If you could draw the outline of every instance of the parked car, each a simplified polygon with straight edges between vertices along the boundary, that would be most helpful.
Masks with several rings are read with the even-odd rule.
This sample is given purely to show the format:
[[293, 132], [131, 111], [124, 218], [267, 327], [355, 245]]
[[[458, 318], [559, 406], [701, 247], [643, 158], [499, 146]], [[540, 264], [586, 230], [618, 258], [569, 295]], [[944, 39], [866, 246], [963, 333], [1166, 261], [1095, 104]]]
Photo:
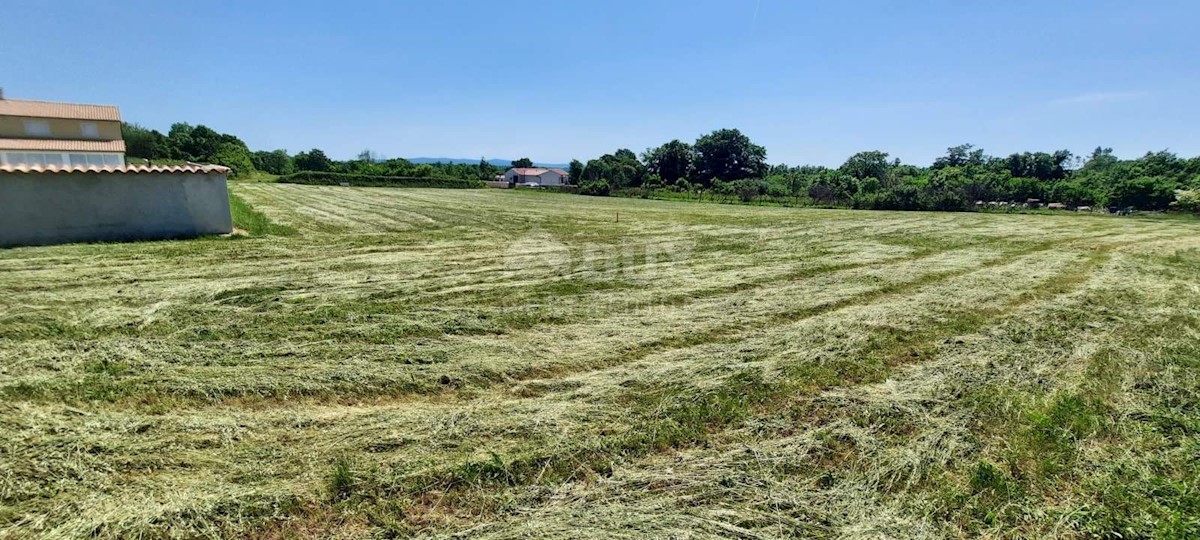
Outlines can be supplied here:
[[521, 187], [535, 189], [541, 189], [545, 188], [540, 184], [535, 182], [529, 182], [520, 184]]

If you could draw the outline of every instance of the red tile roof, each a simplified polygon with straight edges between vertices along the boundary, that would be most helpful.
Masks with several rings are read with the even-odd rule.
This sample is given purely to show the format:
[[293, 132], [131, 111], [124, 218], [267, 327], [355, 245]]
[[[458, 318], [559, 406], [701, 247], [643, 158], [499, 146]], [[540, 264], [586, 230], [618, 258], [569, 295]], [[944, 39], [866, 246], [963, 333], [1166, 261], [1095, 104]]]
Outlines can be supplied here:
[[33, 151], [52, 151], [69, 152], [73, 151], [96, 152], [126, 152], [126, 146], [124, 140], [114, 140], [110, 141], [96, 140], [48, 139], [22, 139], [0, 138], [0, 150]]
[[538, 176], [547, 172], [553, 172], [562, 176], [568, 176], [568, 172], [561, 169], [552, 169], [537, 167], [533, 168], [516, 168], [512, 169], [519, 175], [526, 176]]
[[0, 99], [0, 115], [45, 118], [56, 118], [86, 120], [120, 121], [119, 109], [115, 106], [104, 105], [79, 104], [23, 100]]
[[17, 165], [0, 165], [0, 172], [17, 173], [89, 173], [104, 172], [126, 174], [207, 174], [211, 173], [220, 174], [227, 174], [231, 172], [230, 168], [218, 165], [195, 164], [173, 166], [151, 165], [97, 166], [91, 166]]

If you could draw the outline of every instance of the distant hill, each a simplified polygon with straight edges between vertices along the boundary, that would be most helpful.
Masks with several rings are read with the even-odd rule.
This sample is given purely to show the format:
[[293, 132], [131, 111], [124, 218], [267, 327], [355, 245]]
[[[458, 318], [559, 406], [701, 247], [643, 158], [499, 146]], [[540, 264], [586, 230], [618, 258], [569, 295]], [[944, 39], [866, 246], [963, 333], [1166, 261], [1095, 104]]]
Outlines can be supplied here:
[[[416, 158], [405, 158], [409, 161], [415, 164], [436, 163], [465, 164], [478, 164], [479, 159], [449, 158], [439, 158], [420, 157]], [[509, 167], [513, 160], [509, 159], [489, 159], [488, 163], [495, 166], [505, 167]], [[560, 168], [564, 169], [568, 168], [568, 164], [544, 163], [535, 163], [535, 166], [547, 168]]]

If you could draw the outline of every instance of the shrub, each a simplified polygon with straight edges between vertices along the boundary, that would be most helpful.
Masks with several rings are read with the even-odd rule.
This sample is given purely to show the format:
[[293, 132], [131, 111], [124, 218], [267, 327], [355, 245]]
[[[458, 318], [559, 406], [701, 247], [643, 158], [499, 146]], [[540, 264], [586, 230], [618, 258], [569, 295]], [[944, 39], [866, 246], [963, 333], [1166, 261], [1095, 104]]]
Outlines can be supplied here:
[[1003, 192], [998, 194], [1002, 198], [1019, 202], [1023, 202], [1029, 199], [1044, 199], [1045, 195], [1042, 183], [1036, 179], [1031, 178], [1017, 177], [1010, 180]]
[[225, 142], [219, 145], [211, 157], [211, 162], [228, 167], [232, 170], [230, 178], [242, 178], [248, 175], [255, 170], [252, 162], [251, 155], [244, 145], [239, 145], [235, 143]]
[[831, 185], [816, 183], [809, 186], [807, 193], [810, 198], [820, 203], [829, 203], [833, 201], [834, 197], [834, 191]]
[[586, 181], [579, 186], [579, 193], [583, 195], [606, 196], [610, 194], [610, 187], [608, 181], [603, 179], [598, 180]]
[[768, 188], [766, 181], [761, 179], [744, 179], [732, 182], [727, 185], [727, 189], [732, 195], [736, 195], [742, 202], [749, 202], [766, 193]]
[[1075, 181], [1061, 181], [1052, 185], [1047, 191], [1047, 197], [1050, 202], [1059, 202], [1074, 206], [1087, 205], [1092, 205], [1097, 203], [1098, 197], [1090, 190], [1079, 182]]
[[1171, 208], [1176, 210], [1195, 213], [1200, 213], [1200, 190], [1177, 190], [1175, 193], [1176, 200], [1171, 204]]
[[1174, 184], [1168, 180], [1157, 177], [1141, 177], [1119, 181], [1113, 185], [1108, 195], [1108, 205], [1113, 206], [1129, 206], [1141, 209], [1166, 209], [1175, 197]]
[[412, 188], [481, 188], [485, 186], [482, 181], [454, 178], [430, 177], [379, 176], [343, 173], [305, 171], [281, 177], [278, 181], [284, 183], [315, 185], [338, 185], [345, 184], [358, 187], [389, 187]]
[[770, 197], [786, 197], [794, 195], [791, 184], [787, 178], [782, 176], [770, 176], [766, 180], [767, 185], [766, 192]]
[[881, 210], [927, 210], [932, 207], [926, 200], [925, 192], [919, 187], [911, 184], [901, 184], [894, 188], [872, 193], [859, 193], [854, 196], [853, 203], [854, 208]]

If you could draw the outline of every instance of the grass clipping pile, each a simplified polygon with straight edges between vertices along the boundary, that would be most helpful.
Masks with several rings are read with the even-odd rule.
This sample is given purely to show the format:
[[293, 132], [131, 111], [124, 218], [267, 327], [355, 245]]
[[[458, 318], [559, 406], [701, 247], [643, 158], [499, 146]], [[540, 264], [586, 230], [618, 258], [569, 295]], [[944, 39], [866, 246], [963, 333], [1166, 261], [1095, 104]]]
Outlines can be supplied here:
[[493, 190], [378, 189], [234, 183], [241, 238], [12, 249], [0, 256], [0, 538], [244, 536], [270, 538], [401, 536], [506, 538], [783, 537], [877, 538], [1040, 537], [1197, 537], [1200, 519], [1200, 226], [1189, 221], [1095, 217], [861, 212], [718, 206]]

